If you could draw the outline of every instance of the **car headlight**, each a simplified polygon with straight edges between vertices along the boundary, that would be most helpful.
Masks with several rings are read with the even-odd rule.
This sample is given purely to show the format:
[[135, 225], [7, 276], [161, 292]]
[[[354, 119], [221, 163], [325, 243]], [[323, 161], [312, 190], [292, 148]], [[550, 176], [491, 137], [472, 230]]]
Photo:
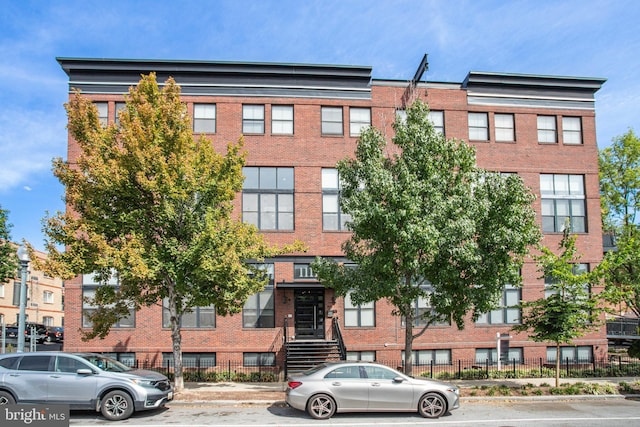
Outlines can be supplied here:
[[454, 387], [447, 389], [447, 391], [451, 392], [457, 395], [459, 395], [459, 389], [455, 387]]
[[154, 380], [142, 379], [132, 379], [131, 381], [143, 387], [146, 387], [151, 388], [155, 387], [155, 382]]

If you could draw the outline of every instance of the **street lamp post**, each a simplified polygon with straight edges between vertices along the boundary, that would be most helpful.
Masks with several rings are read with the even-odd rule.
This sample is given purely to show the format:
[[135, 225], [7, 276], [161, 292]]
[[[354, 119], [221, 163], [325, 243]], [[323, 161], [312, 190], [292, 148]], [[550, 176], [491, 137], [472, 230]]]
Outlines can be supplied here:
[[26, 284], [28, 264], [30, 260], [27, 248], [22, 244], [17, 251], [17, 255], [21, 265], [21, 276], [20, 295], [19, 308], [17, 352], [23, 352], [25, 343], [25, 333], [26, 315]]

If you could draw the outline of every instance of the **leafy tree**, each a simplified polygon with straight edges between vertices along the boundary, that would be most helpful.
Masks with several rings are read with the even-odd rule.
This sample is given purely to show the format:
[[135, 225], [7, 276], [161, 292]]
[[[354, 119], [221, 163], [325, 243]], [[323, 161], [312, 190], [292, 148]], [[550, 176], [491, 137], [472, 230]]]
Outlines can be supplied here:
[[10, 231], [12, 226], [8, 221], [8, 210], [3, 210], [0, 206], [0, 283], [15, 277], [18, 266], [17, 263], [16, 249], [11, 243]]
[[[387, 147], [383, 134], [374, 128], [364, 131], [359, 139], [354, 158], [341, 160], [337, 165], [342, 184], [341, 208], [353, 218], [348, 226], [353, 236], [342, 245], [345, 255], [356, 266], [340, 265], [329, 259], [317, 259], [312, 266], [321, 281], [343, 296], [350, 292], [352, 302], [360, 304], [386, 298], [394, 308], [394, 314], [402, 317], [406, 324], [404, 371], [412, 374], [412, 340], [422, 335], [433, 322], [453, 320], [461, 330], [467, 314], [472, 311], [474, 319], [494, 308], [505, 285], [520, 283], [519, 269], [530, 246], [538, 243], [540, 234], [531, 205], [534, 198], [517, 175], [504, 176], [477, 168], [474, 148], [460, 141], [448, 140], [435, 130], [428, 118], [428, 106], [419, 101], [408, 107], [406, 121], [398, 119], [394, 125], [393, 147]], [[418, 298], [430, 300], [431, 311], [416, 313], [415, 305]], [[414, 334], [414, 322], [424, 324]]]
[[559, 246], [561, 253], [557, 255], [547, 247], [541, 248], [541, 255], [536, 257], [539, 269], [550, 282], [546, 284], [545, 291], [548, 295], [537, 300], [522, 302], [520, 306], [523, 310], [522, 323], [511, 328], [516, 331], [523, 332], [531, 331], [530, 338], [537, 342], [553, 342], [556, 346], [556, 388], [559, 384], [560, 362], [560, 350], [561, 344], [569, 344], [573, 340], [600, 326], [600, 317], [604, 309], [599, 306], [599, 297], [591, 292], [591, 286], [599, 283], [599, 271], [577, 271], [576, 263], [579, 259], [575, 245], [576, 236], [569, 233], [567, 226]]
[[640, 232], [637, 215], [640, 209], [640, 139], [630, 130], [614, 140], [612, 145], [600, 151], [599, 161], [600, 175], [600, 191], [603, 216], [603, 228], [615, 237], [617, 251], [608, 252], [600, 265], [605, 274], [605, 296], [611, 304], [623, 304], [640, 318]]
[[[154, 75], [142, 76], [138, 86], [130, 88], [125, 110], [119, 112], [119, 125], [103, 126], [91, 101], [76, 93], [65, 107], [69, 118], [68, 129], [81, 150], [74, 164], [58, 159], [54, 161], [54, 174], [66, 187], [67, 212], [45, 219], [45, 230], [50, 240], [46, 242], [50, 257], [47, 269], [67, 278], [83, 273], [93, 273], [104, 286], [100, 286], [91, 302], [99, 308], [90, 317], [94, 329], [84, 335], [84, 339], [106, 336], [116, 321], [145, 306], [159, 305], [164, 301], [168, 308], [175, 368], [175, 384], [177, 391], [183, 387], [180, 318], [198, 306], [215, 305], [217, 313], [224, 315], [239, 312], [249, 296], [263, 289], [267, 279], [265, 274], [247, 260], [261, 261], [264, 257], [304, 249], [299, 241], [281, 248], [268, 246], [255, 227], [232, 218], [233, 200], [242, 188], [244, 159], [243, 142], [229, 144], [225, 156], [216, 152], [211, 142], [204, 137], [194, 138], [186, 106], [180, 101], [180, 87], [170, 78], [160, 91]], [[115, 270], [119, 283], [117, 287], [105, 285]], [[58, 250], [55, 243], [66, 246], [64, 253]]]

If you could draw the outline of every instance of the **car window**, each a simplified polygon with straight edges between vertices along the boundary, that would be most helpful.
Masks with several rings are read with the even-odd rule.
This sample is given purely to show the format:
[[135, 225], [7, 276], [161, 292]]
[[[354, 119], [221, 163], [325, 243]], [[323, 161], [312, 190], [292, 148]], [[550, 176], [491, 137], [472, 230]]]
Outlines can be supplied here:
[[49, 365], [51, 360], [51, 356], [30, 355], [28, 356], [23, 356], [19, 364], [19, 370], [38, 371], [49, 371]]
[[64, 356], [58, 356], [57, 358], [55, 371], [60, 372], [75, 373], [79, 369], [91, 369], [88, 365], [82, 362], [72, 358]]
[[20, 356], [15, 356], [17, 357], [8, 357], [1, 359], [0, 360], [0, 365], [4, 368], [13, 370], [17, 369], [18, 363], [19, 359], [20, 361]]
[[396, 372], [382, 367], [372, 366], [365, 366], [364, 369], [368, 378], [373, 379], [386, 379], [391, 380], [398, 376]]
[[341, 378], [345, 379], [350, 378], [360, 378], [360, 370], [359, 366], [345, 366], [343, 367], [339, 367], [328, 373], [324, 378]]
[[79, 355], [83, 358], [95, 366], [105, 371], [116, 372], [125, 372], [132, 369], [127, 366], [115, 360], [110, 358], [97, 355]]

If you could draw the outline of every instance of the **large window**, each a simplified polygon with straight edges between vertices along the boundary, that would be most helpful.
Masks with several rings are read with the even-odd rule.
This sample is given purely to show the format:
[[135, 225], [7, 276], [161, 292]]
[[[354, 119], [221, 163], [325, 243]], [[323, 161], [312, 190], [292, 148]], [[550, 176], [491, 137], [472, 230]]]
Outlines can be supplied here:
[[[553, 285], [557, 283], [553, 277], [549, 276], [544, 276], [545, 286], [545, 298], [546, 298], [553, 294], [557, 294], [559, 291]], [[577, 275], [581, 275], [589, 272], [589, 264], [585, 263], [577, 263], [573, 265], [572, 270], [573, 274]], [[584, 284], [584, 290], [586, 296], [590, 293], [590, 284]]]
[[[560, 353], [561, 363], [582, 363], [593, 363], [593, 350], [592, 346], [564, 346], [560, 348]], [[551, 347], [547, 347], [547, 362], [556, 363], [556, 346]]]
[[563, 232], [567, 220], [569, 220], [572, 232], [586, 232], [586, 215], [584, 181], [584, 177], [580, 175], [554, 174], [541, 174], [540, 178], [541, 196], [542, 220], [542, 226], [543, 232]]
[[[208, 306], [201, 306], [192, 308], [189, 312], [182, 314], [180, 321], [180, 326], [184, 328], [216, 328], [216, 316], [215, 305], [210, 305]], [[163, 328], [170, 328], [170, 316], [169, 312], [168, 299], [163, 300], [162, 312], [163, 316], [162, 320], [163, 324]]]
[[444, 135], [445, 134], [444, 121], [444, 112], [442, 111], [429, 111], [428, 116], [429, 119], [432, 123], [435, 130], [440, 133]]
[[96, 102], [94, 103], [98, 111], [98, 115], [99, 121], [102, 126], [107, 126], [108, 122], [108, 102]]
[[272, 105], [271, 109], [272, 111], [272, 117], [271, 130], [272, 134], [292, 135], [294, 132], [294, 107], [290, 105]]
[[[216, 353], [190, 353], [186, 352], [182, 354], [182, 360], [184, 368], [201, 368], [216, 367]], [[170, 367], [174, 367], [174, 363], [173, 352], [169, 353], [163, 353], [163, 367], [169, 366]]]
[[470, 112], [468, 115], [469, 139], [473, 141], [489, 141], [488, 117], [488, 113], [479, 113]]
[[498, 142], [511, 142], [515, 141], [514, 118], [513, 114], [494, 114], [495, 128], [495, 140]]
[[368, 108], [361, 108], [352, 107], [350, 110], [350, 136], [359, 136], [363, 130], [371, 125], [371, 110]]
[[488, 313], [480, 315], [476, 323], [479, 324], [519, 324], [521, 320], [521, 311], [517, 306], [519, 305], [521, 298], [521, 290], [511, 285], [507, 285], [504, 289], [502, 295], [499, 308]]
[[342, 107], [321, 107], [321, 133], [324, 135], [343, 135], [343, 114]]
[[[425, 291], [426, 295], [421, 296], [416, 299], [413, 304], [414, 308], [414, 320], [413, 327], [419, 327], [426, 326], [430, 321], [432, 326], [450, 326], [450, 321], [444, 321], [438, 318], [434, 319], [435, 315], [435, 311], [432, 306], [430, 301], [433, 290], [432, 286], [426, 282], [427, 284], [420, 285], [421, 289]], [[402, 322], [402, 326], [406, 325], [406, 318], [403, 317]]]
[[257, 267], [267, 273], [269, 277], [269, 283], [262, 291], [252, 295], [248, 298], [243, 307], [242, 315], [244, 328], [271, 328], [275, 327], [274, 267], [274, 264], [264, 264]]
[[578, 145], [583, 143], [582, 138], [582, 132], [581, 117], [562, 117], [563, 136], [563, 140], [564, 144]]
[[264, 134], [264, 105], [243, 105], [242, 122], [242, 129], [243, 133], [248, 134]]
[[243, 171], [245, 178], [243, 189], [243, 221], [255, 225], [261, 230], [293, 230], [294, 226], [294, 168], [262, 167], [244, 167]]
[[54, 293], [50, 291], [43, 291], [43, 303], [48, 304], [53, 304], [54, 302]]
[[122, 111], [126, 110], [126, 103], [124, 102], [116, 102], [115, 105], [115, 123], [120, 126], [120, 115]]
[[[475, 363], [485, 365], [483, 364], [489, 363], [490, 365], [494, 365], [498, 363], [497, 349], [494, 347], [490, 348], [480, 348], [476, 349], [475, 354]], [[513, 347], [514, 348], [509, 348], [506, 354], [500, 354], [501, 361], [506, 363], [511, 362], [522, 363], [523, 359], [523, 348]]]
[[346, 360], [351, 361], [369, 361], [374, 362], [376, 359], [376, 351], [347, 351]]
[[347, 222], [351, 220], [351, 216], [342, 212], [340, 205], [340, 190], [341, 186], [339, 176], [337, 169], [325, 168], [322, 171], [322, 186], [323, 208], [323, 230], [334, 231], [345, 230]]
[[256, 366], [276, 366], [276, 358], [274, 352], [244, 352], [243, 355], [243, 365], [247, 367]]
[[556, 116], [537, 116], [537, 123], [538, 141], [541, 143], [557, 143]]
[[194, 104], [193, 117], [194, 117], [193, 123], [194, 133], [216, 133], [216, 104]]
[[354, 304], [351, 299], [351, 292], [348, 292], [344, 299], [344, 327], [370, 327], [375, 326], [375, 303], [371, 302], [362, 304]]
[[[96, 290], [99, 286], [112, 286], [117, 288], [119, 284], [117, 273], [114, 272], [105, 283], [100, 283], [94, 274], [83, 274], [82, 311], [82, 328], [90, 328], [93, 326], [89, 316], [98, 310], [98, 306], [92, 305], [89, 301], [95, 298]], [[120, 319], [111, 327], [115, 328], [135, 328], [135, 310], [131, 308], [128, 316]]]
[[[412, 364], [417, 366], [420, 365], [428, 365], [432, 364], [439, 365], [451, 365], [451, 349], [440, 349], [438, 350], [412, 350]], [[405, 353], [404, 349], [401, 353], [403, 364], [404, 362], [404, 357]]]

